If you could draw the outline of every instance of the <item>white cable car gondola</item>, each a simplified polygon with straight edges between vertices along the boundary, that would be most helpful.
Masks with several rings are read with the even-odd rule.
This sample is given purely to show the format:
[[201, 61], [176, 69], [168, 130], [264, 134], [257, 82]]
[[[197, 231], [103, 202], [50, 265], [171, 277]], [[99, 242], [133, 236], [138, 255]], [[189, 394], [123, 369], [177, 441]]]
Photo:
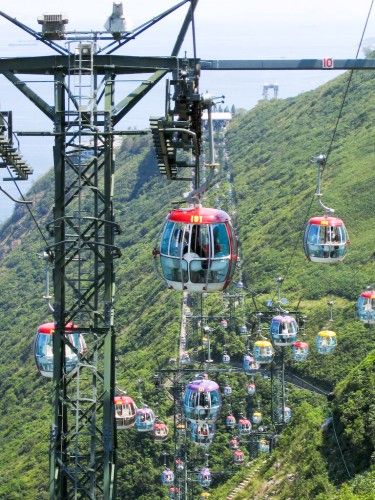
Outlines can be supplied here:
[[237, 465], [241, 465], [244, 463], [245, 457], [244, 453], [240, 450], [236, 450], [235, 452], [234, 450], [233, 457], [234, 463]]
[[163, 276], [168, 286], [175, 289], [201, 292], [222, 291], [228, 286], [233, 275], [237, 260], [237, 241], [229, 215], [225, 212], [218, 209], [198, 207], [183, 209], [176, 209], [170, 212], [162, 233], [160, 248], [154, 250], [154, 257], [160, 254], [161, 268]]

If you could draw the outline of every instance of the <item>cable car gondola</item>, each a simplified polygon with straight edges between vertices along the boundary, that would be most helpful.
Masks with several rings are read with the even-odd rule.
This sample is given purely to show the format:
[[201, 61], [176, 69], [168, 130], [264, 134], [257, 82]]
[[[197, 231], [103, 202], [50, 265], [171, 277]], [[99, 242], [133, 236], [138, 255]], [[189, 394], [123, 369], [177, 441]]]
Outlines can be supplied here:
[[191, 428], [191, 441], [196, 444], [202, 447], [206, 447], [210, 446], [213, 441], [216, 434], [216, 428], [215, 424], [210, 424], [203, 422], [199, 422], [195, 423], [192, 423]]
[[271, 322], [270, 329], [270, 334], [272, 342], [276, 345], [281, 346], [285, 346], [292, 345], [296, 341], [298, 330], [298, 326], [296, 321], [294, 317], [285, 315], [286, 316], [278, 315], [273, 318]]
[[249, 420], [246, 418], [240, 418], [238, 422], [237, 428], [240, 435], [249, 435], [251, 432], [252, 427], [251, 424], [250, 420]]
[[203, 467], [200, 472], [198, 478], [198, 483], [203, 487], [209, 487], [212, 481], [212, 476], [210, 471], [208, 467]]
[[136, 413], [135, 423], [134, 426], [138, 432], [144, 432], [153, 431], [154, 426], [155, 418], [154, 412], [148, 407], [139, 408]]
[[298, 341], [293, 344], [292, 349], [292, 356], [294, 360], [298, 361], [302, 361], [306, 360], [308, 356], [309, 348], [308, 343], [302, 341]]
[[218, 384], [216, 382], [206, 379], [201, 379], [190, 382], [187, 387], [185, 392], [184, 405], [186, 418], [191, 421], [203, 421], [209, 423], [214, 423], [219, 418], [222, 406], [221, 396]]
[[284, 412], [282, 408], [279, 408], [277, 413], [278, 421], [281, 423], [289, 423], [292, 417], [292, 413], [290, 408], [288, 407], [284, 407]]
[[359, 320], [367, 324], [375, 324], [375, 290], [367, 290], [362, 293], [357, 302], [357, 308]]
[[249, 396], [254, 396], [256, 392], [256, 385], [253, 383], [249, 383], [246, 388], [246, 391]]
[[[49, 378], [53, 378], [53, 367], [54, 363], [53, 348], [53, 336], [56, 326], [53, 322], [40, 325], [37, 331], [34, 342], [34, 355], [36, 364], [39, 371], [42, 376]], [[68, 373], [77, 368], [79, 360], [79, 356], [83, 354], [87, 351], [86, 343], [82, 334], [78, 331], [78, 327], [72, 323], [66, 323], [64, 334], [65, 352], [65, 372]]]
[[202, 292], [222, 291], [228, 286], [233, 275], [237, 260], [237, 240], [228, 214], [221, 210], [197, 206], [193, 208], [177, 209], [171, 211], [167, 218], [162, 234], [160, 248], [154, 251], [154, 256], [160, 254], [162, 274], [168, 286], [177, 290], [184, 290]]
[[163, 442], [167, 440], [169, 435], [169, 430], [168, 425], [164, 423], [159, 421], [154, 423], [152, 434], [155, 441], [158, 442]]
[[270, 449], [269, 441], [265, 439], [261, 439], [259, 442], [258, 446], [259, 452], [268, 453], [269, 453]]
[[255, 359], [257, 363], [262, 364], [267, 364], [271, 362], [273, 358], [274, 352], [271, 342], [270, 342], [266, 340], [259, 340], [254, 343], [253, 354]]
[[234, 428], [236, 424], [236, 420], [234, 416], [232, 415], [228, 415], [226, 418], [226, 426], [228, 429], [232, 429]]
[[255, 411], [252, 416], [252, 421], [254, 424], [258, 424], [261, 423], [262, 419], [262, 413], [258, 411]]
[[115, 415], [116, 424], [118, 429], [125, 429], [130, 428], [134, 426], [137, 409], [137, 407], [132, 398], [128, 396], [123, 395], [114, 397]]
[[346, 228], [342, 220], [336, 217], [326, 215], [311, 218], [306, 228], [304, 236], [304, 250], [309, 261], [320, 263], [330, 263], [341, 262], [345, 257], [348, 251], [349, 239]]
[[232, 387], [230, 386], [225, 386], [223, 390], [224, 396], [230, 396], [232, 393]]
[[170, 486], [173, 485], [174, 481], [174, 472], [167, 468], [166, 469], [162, 471], [161, 478], [162, 485], [166, 486]]
[[337, 345], [337, 337], [335, 332], [328, 330], [323, 330], [318, 333], [316, 340], [317, 350], [318, 354], [330, 354], [334, 352]]
[[259, 371], [260, 367], [257, 361], [251, 356], [247, 354], [243, 356], [243, 368], [245, 373], [248, 374], [253, 374]]
[[241, 465], [244, 463], [245, 457], [244, 453], [240, 450], [236, 450], [235, 452], [234, 450], [233, 457], [234, 463], [237, 465]]
[[232, 450], [236, 450], [239, 449], [239, 441], [236, 437], [232, 437], [234, 438], [230, 439], [229, 444], [228, 444], [230, 449]]

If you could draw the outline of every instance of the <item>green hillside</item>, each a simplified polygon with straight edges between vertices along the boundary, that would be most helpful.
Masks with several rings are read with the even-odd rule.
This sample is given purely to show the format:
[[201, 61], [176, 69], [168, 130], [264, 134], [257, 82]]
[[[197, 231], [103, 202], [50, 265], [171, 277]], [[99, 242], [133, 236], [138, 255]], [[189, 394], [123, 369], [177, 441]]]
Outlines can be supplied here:
[[[346, 498], [370, 498], [373, 481], [374, 424], [373, 419], [374, 328], [367, 328], [356, 319], [355, 301], [366, 285], [374, 284], [375, 202], [374, 150], [375, 94], [371, 72], [354, 73], [338, 125], [337, 121], [349, 75], [344, 75], [316, 90], [291, 99], [262, 102], [252, 111], [237, 115], [227, 130], [228, 166], [232, 177], [241, 254], [241, 268], [246, 294], [247, 319], [251, 323], [255, 307], [264, 308], [266, 300], [276, 296], [275, 278], [283, 276], [282, 294], [292, 309], [298, 306], [307, 316], [306, 337], [312, 349], [307, 362], [297, 364], [286, 355], [287, 369], [319, 386], [335, 390], [336, 397], [328, 408], [326, 398], [289, 386], [289, 404], [293, 410], [293, 420], [280, 437], [274, 453], [238, 471], [234, 477], [224, 471], [233, 469], [227, 434], [222, 424], [210, 452], [210, 467], [218, 472], [213, 485], [215, 499], [224, 499], [241, 479], [247, 477], [252, 469], [257, 470], [247, 487], [234, 498], [263, 498], [272, 492], [273, 498]], [[173, 410], [166, 389], [154, 387], [153, 375], [159, 366], [166, 367], [171, 357], [177, 357], [181, 314], [181, 293], [166, 289], [154, 272], [151, 252], [171, 203], [189, 189], [181, 183], [170, 183], [159, 176], [150, 138], [125, 139], [116, 156], [115, 216], [123, 231], [116, 241], [123, 253], [121, 260], [116, 262], [115, 324], [117, 333], [117, 377], [119, 386], [136, 398], [138, 379], [142, 379], [142, 398], [164, 418], [171, 422]], [[52, 319], [44, 301], [44, 262], [38, 257], [45, 244], [26, 208], [19, 206], [0, 230], [0, 283], [2, 294], [0, 315], [0, 499], [48, 499], [48, 453], [50, 421], [51, 383], [37, 374], [32, 354], [32, 342], [38, 325]], [[166, 488], [160, 485], [163, 450], [173, 459], [173, 444], [154, 443], [151, 438], [131, 431], [119, 434], [119, 494], [122, 499], [152, 500], [167, 497]], [[311, 156], [330, 151], [322, 182], [323, 202], [336, 210], [337, 215], [345, 221], [351, 240], [350, 253], [343, 263], [326, 266], [307, 262], [302, 249], [302, 234], [308, 218], [322, 213], [314, 194], [316, 186], [316, 166], [310, 162]], [[52, 218], [53, 174], [49, 173], [36, 183], [27, 197], [34, 199], [33, 214], [45, 236], [44, 226]], [[329, 319], [328, 301], [333, 301], [333, 325], [338, 337], [338, 348], [334, 355], [320, 357], [314, 350], [315, 335]], [[257, 383], [264, 413], [270, 406], [269, 381], [260, 379]], [[243, 339], [235, 336], [227, 340], [233, 355], [239, 359], [245, 348]], [[220, 295], [215, 295], [204, 302], [208, 312], [219, 313], [223, 307]], [[222, 353], [223, 337], [218, 334], [214, 339], [213, 357]], [[239, 391], [246, 378], [231, 379], [234, 392]], [[334, 424], [321, 431], [321, 426], [332, 410]], [[223, 179], [220, 189], [224, 202], [229, 185]], [[217, 195], [213, 191], [208, 194], [208, 204], [214, 204]], [[241, 396], [234, 400], [235, 410], [239, 408]], [[192, 306], [197, 307], [198, 299], [192, 296]]]

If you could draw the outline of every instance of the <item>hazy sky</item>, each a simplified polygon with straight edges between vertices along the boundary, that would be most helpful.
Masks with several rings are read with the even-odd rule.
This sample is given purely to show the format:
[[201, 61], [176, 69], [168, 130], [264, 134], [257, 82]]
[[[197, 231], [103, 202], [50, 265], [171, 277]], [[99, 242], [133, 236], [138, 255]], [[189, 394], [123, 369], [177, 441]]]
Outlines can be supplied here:
[[[330, 57], [343, 59], [356, 57], [357, 52], [372, 0], [253, 0], [199, 0], [195, 15], [197, 57], [204, 59], [294, 59]], [[225, 95], [226, 105], [251, 109], [261, 97], [264, 83], [279, 84], [279, 98], [286, 98], [317, 87], [339, 73], [333, 71], [259, 72], [202, 72], [200, 87], [201, 92], [209, 91], [212, 95]], [[44, 13], [65, 13], [69, 20], [67, 31], [86, 30], [101, 31], [106, 20], [112, 11], [113, 0], [17, 0], [13, 2], [1, 2], [0, 10], [37, 31], [42, 31], [36, 19]], [[116, 54], [166, 56], [170, 54], [187, 10], [187, 4], [131, 42], [118, 50]], [[51, 130], [51, 123], [4, 78], [0, 75], [0, 107], [4, 110], [14, 110], [14, 130]], [[0, 16], [0, 57], [14, 57], [53, 54], [52, 50]], [[153, 90], [120, 124], [120, 128], [136, 127], [141, 129], [147, 127], [150, 115], [164, 116], [164, 83], [160, 82], [157, 89]], [[133, 29], [173, 6], [179, 4], [178, 0], [123, 0], [124, 12]], [[34, 180], [52, 166], [52, 145], [45, 139], [21, 138], [22, 154], [34, 169]], [[375, 38], [375, 12], [371, 12], [363, 44], [368, 47]], [[0, 223], [9, 215], [12, 205], [4, 195], [0, 192]], [[188, 58], [193, 56], [192, 35], [189, 30], [180, 55], [187, 51]], [[38, 91], [48, 100], [50, 83], [43, 83]], [[0, 186], [18, 197], [8, 184], [2, 181], [3, 175], [0, 179]], [[22, 192], [26, 192], [31, 183], [19, 183]]]

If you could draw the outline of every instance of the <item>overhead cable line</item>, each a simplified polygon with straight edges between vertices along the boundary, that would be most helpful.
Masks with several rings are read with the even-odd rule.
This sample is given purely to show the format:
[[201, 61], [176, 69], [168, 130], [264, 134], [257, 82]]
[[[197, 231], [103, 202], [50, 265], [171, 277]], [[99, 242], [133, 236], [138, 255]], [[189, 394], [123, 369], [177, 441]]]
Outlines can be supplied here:
[[[48, 242], [41, 229], [29, 205], [25, 203], [30, 215], [31, 216], [36, 227], [43, 239], [45, 244], [48, 245]], [[25, 202], [25, 199], [16, 181], [14, 181], [14, 183], [23, 201]], [[8, 166], [7, 169], [10, 176], [12, 176], [12, 174]]]
[[[349, 90], [353, 75], [353, 69], [349, 71], [349, 76], [344, 93], [332, 135], [327, 152], [325, 156], [326, 158], [325, 162], [322, 166], [321, 175], [323, 174], [325, 166], [328, 162], [328, 158], [331, 152], [338, 128], [338, 127]], [[306, 213], [302, 227], [297, 237], [290, 260], [287, 266], [284, 275], [285, 279], [286, 278], [290, 269], [300, 241], [302, 233], [304, 230], [312, 204], [315, 198], [315, 192], [312, 197]], [[371, 0], [371, 2], [367, 17], [362, 32], [355, 59], [358, 59], [359, 54], [362, 44], [372, 10], [374, 2], [374, 0]]]

